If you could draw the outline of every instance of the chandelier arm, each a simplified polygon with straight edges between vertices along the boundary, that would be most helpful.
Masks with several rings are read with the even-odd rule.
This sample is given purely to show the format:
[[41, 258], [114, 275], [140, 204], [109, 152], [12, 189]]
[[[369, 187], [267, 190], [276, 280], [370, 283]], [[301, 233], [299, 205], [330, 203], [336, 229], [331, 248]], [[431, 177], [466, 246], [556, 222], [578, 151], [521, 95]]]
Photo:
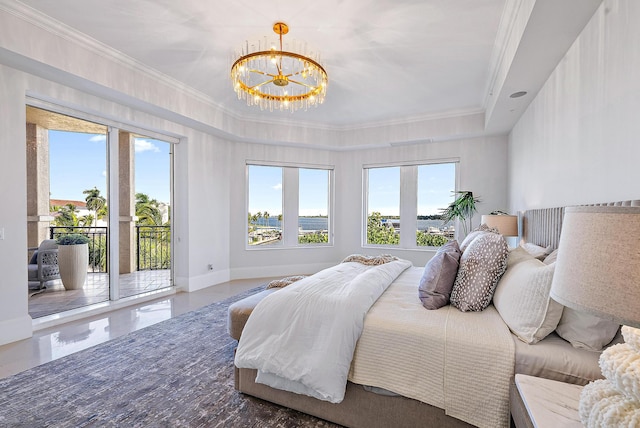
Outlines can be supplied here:
[[303, 86], [313, 89], [315, 89], [318, 87], [301, 82], [289, 79], [288, 81], [291, 83], [294, 83]]
[[273, 77], [275, 78], [277, 75], [272, 74], [255, 69], [250, 69], [249, 72], [251, 72], [259, 74], [268, 76]]
[[261, 86], [266, 84], [271, 83], [275, 80], [273, 79], [272, 79], [260, 83], [250, 87], [247, 88], [251, 90], [254, 89], [255, 89]]

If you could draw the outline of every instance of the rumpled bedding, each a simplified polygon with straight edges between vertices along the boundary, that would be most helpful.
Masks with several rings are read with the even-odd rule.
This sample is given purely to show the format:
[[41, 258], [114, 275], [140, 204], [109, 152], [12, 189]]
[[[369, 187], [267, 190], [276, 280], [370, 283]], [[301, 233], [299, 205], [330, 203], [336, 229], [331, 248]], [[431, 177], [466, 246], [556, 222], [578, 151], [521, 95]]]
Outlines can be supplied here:
[[356, 343], [361, 334], [365, 317], [369, 309], [396, 278], [412, 264], [407, 260], [396, 260], [378, 265], [367, 265], [356, 262], [345, 262], [298, 281], [264, 298], [254, 309], [245, 326], [236, 351], [235, 365], [240, 368], [258, 369], [256, 381], [272, 387], [306, 395], [337, 404], [343, 400], [349, 371]]

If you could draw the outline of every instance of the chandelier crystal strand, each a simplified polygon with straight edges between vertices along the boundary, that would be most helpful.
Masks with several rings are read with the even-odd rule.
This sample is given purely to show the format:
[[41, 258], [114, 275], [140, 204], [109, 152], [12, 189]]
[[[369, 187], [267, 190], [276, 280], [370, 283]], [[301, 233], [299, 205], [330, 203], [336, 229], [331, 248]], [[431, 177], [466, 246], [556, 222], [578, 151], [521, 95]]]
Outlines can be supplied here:
[[328, 76], [320, 61], [320, 54], [309, 51], [306, 42], [294, 40], [290, 43], [283, 43], [283, 35], [288, 34], [288, 26], [283, 23], [276, 23], [273, 27], [274, 32], [278, 35], [278, 39], [273, 43], [269, 44], [266, 36], [256, 44], [250, 44], [246, 41], [231, 68], [231, 77], [238, 99], [244, 99], [249, 106], [258, 106], [262, 110], [276, 110], [293, 112], [299, 109], [307, 110], [311, 106], [316, 106], [323, 103], [328, 83]]

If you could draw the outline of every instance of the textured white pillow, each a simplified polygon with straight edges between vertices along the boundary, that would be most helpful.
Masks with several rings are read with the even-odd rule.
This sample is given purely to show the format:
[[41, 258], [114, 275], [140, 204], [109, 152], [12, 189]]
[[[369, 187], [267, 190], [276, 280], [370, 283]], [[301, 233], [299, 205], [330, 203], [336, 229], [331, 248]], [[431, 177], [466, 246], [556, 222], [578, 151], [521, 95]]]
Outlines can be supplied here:
[[620, 326], [614, 322], [600, 318], [590, 314], [565, 307], [556, 331], [559, 336], [568, 341], [576, 348], [598, 351], [603, 349], [609, 343], [613, 340]]
[[521, 247], [534, 257], [542, 261], [550, 254], [553, 250], [551, 246], [546, 247], [542, 247], [532, 243], [526, 243], [524, 240], [520, 240], [520, 247]]
[[529, 344], [533, 344], [543, 339], [555, 329], [562, 315], [563, 306], [553, 300], [549, 296], [555, 264], [547, 265], [530, 255], [530, 260], [524, 260], [509, 266], [499, 282], [493, 297], [494, 306], [510, 329], [519, 339]]

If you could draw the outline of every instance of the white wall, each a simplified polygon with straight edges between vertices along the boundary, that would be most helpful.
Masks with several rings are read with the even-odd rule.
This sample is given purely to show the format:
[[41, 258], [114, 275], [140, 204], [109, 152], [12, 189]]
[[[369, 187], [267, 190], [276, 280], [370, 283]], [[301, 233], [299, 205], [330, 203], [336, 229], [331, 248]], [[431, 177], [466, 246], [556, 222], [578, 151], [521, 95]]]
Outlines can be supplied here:
[[629, 0], [605, 0], [512, 131], [509, 140], [509, 198], [512, 211], [546, 207], [636, 199], [640, 198], [640, 81], [638, 77], [640, 68], [640, 2]]

